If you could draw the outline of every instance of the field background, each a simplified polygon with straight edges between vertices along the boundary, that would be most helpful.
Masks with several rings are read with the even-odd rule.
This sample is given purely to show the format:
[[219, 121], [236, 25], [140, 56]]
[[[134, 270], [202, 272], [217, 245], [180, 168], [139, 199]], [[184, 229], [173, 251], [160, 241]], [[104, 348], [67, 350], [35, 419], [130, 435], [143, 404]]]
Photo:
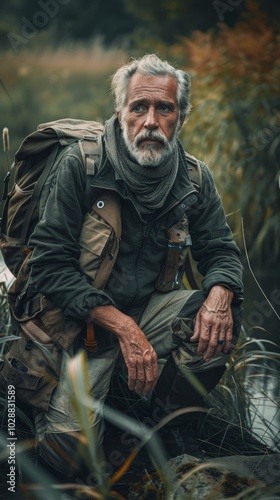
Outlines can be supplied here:
[[[279, 5], [272, 1], [248, 1], [222, 2], [203, 0], [163, 0], [135, 2], [128, 0], [61, 1], [55, 0], [23, 1], [14, 0], [1, 7], [0, 38], [1, 45], [0, 86], [0, 128], [8, 127], [10, 136], [10, 152], [0, 152], [0, 179], [1, 185], [15, 152], [23, 138], [41, 123], [60, 118], [68, 117], [104, 121], [114, 112], [110, 89], [110, 76], [119, 66], [130, 58], [153, 52], [188, 71], [192, 77], [192, 113], [181, 134], [181, 139], [188, 152], [205, 161], [213, 173], [228, 216], [228, 221], [240, 246], [245, 269], [246, 294], [244, 323], [250, 334], [263, 336], [278, 341], [280, 296], [279, 271], [279, 168], [280, 114], [279, 79], [280, 60]], [[265, 298], [250, 271], [250, 265], [271, 306]]]

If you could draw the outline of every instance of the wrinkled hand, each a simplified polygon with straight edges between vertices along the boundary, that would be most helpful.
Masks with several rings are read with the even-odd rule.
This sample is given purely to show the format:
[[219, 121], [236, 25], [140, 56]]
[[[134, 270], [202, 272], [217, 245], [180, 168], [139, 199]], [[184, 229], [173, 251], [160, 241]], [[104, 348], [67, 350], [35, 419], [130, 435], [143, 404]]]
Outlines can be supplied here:
[[129, 334], [119, 338], [121, 350], [128, 370], [128, 386], [130, 390], [134, 390], [140, 395], [144, 395], [153, 390], [157, 382], [158, 376], [158, 369], [157, 356], [153, 348], [143, 333], [136, 324], [131, 326]]
[[147, 339], [145, 335], [132, 318], [124, 314], [112, 306], [98, 306], [90, 312], [89, 320], [113, 332], [119, 339], [120, 346], [128, 372], [128, 386], [130, 390], [134, 390], [140, 395], [144, 395], [153, 390], [157, 382], [158, 376], [158, 368], [157, 355], [153, 348]]
[[[233, 292], [225, 287], [221, 286], [214, 286], [210, 291], [210, 293], [198, 312], [196, 318], [193, 336], [190, 338], [191, 342], [198, 342], [198, 354], [204, 355], [204, 360], [209, 361], [213, 356], [217, 355], [222, 351], [227, 354], [231, 346], [233, 322], [231, 308], [231, 303], [233, 296]], [[218, 345], [218, 341], [220, 341], [220, 345]]]

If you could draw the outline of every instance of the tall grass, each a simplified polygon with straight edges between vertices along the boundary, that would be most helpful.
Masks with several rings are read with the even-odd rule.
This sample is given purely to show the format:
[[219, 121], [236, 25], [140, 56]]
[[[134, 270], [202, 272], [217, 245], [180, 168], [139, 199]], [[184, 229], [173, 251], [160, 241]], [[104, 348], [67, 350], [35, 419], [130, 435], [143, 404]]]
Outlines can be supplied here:
[[[162, 444], [154, 434], [166, 421], [161, 422], [152, 430], [148, 428], [139, 420], [137, 407], [133, 413], [134, 419], [117, 410], [105, 405], [104, 412], [105, 418], [124, 431], [137, 437], [139, 443], [126, 458], [125, 462], [113, 476], [109, 477], [106, 470], [104, 452], [98, 445], [93, 431], [88, 427], [89, 413], [101, 411], [98, 403], [93, 401], [89, 394], [87, 382], [87, 364], [84, 351], [68, 362], [69, 382], [73, 396], [73, 404], [81, 425], [81, 438], [86, 445], [88, 470], [95, 477], [95, 484], [88, 484], [81, 479], [78, 483], [60, 484], [47, 472], [38, 465], [34, 467], [35, 456], [29, 453], [34, 449], [34, 433], [33, 422], [23, 410], [17, 408], [17, 421], [19, 425], [19, 438], [17, 450], [20, 468], [19, 473], [25, 479], [18, 488], [31, 499], [60, 498], [63, 491], [77, 498], [90, 498], [105, 499], [122, 498], [118, 491], [118, 483], [131, 466], [135, 458], [143, 446], [147, 446], [151, 461], [161, 479], [162, 499], [173, 499], [172, 488], [177, 488], [168, 476], [168, 469], [163, 458]], [[224, 376], [216, 388], [205, 400], [209, 408], [210, 426], [208, 429], [208, 421], [204, 419], [201, 439], [204, 445], [210, 442], [213, 450], [213, 438], [217, 432], [224, 435], [214, 447], [217, 456], [227, 454], [234, 454], [236, 444], [229, 441], [248, 432], [275, 452], [279, 452], [279, 430], [280, 410], [278, 389], [280, 376], [280, 357], [273, 351], [269, 352], [269, 342], [247, 339], [244, 332], [240, 343], [234, 353]], [[260, 498], [257, 486], [250, 490], [256, 498], [269, 499], [276, 488], [265, 488]], [[3, 396], [0, 401], [2, 417], [2, 427], [5, 428], [7, 402]], [[1, 317], [8, 316], [7, 302], [5, 293], [0, 303]], [[0, 454], [0, 461], [5, 462], [8, 452], [2, 437], [2, 450]], [[244, 452], [253, 451], [244, 438]], [[14, 337], [7, 335], [1, 339], [3, 344]], [[166, 418], [169, 420], [177, 416], [178, 412]], [[259, 451], [255, 448], [255, 453], [263, 453], [263, 447]], [[195, 474], [194, 469], [190, 475]]]
[[[249, 431], [251, 435], [276, 452], [280, 452], [280, 436], [279, 432], [280, 412], [279, 386], [280, 382], [280, 355], [275, 352], [276, 344], [266, 340], [260, 340], [249, 338], [244, 338], [242, 343], [238, 345], [234, 353], [230, 364], [219, 384], [208, 397], [208, 404], [212, 414], [217, 417], [217, 428], [220, 420]], [[227, 426], [225, 426], [225, 444], [227, 441]]]

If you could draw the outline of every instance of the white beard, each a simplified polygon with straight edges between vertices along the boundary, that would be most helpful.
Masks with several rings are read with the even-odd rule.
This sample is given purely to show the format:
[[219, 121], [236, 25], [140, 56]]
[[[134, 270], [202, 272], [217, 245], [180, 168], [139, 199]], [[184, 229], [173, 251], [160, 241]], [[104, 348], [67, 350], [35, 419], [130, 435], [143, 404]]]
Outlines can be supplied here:
[[[142, 166], [150, 167], [154, 167], [158, 166], [171, 155], [175, 147], [177, 139], [177, 133], [180, 127], [179, 120], [173, 137], [169, 143], [165, 136], [155, 131], [147, 130], [138, 134], [132, 142], [131, 141], [128, 135], [128, 129], [124, 119], [122, 130], [124, 141], [130, 155], [134, 159]], [[143, 139], [159, 140], [161, 144], [140, 144]]]

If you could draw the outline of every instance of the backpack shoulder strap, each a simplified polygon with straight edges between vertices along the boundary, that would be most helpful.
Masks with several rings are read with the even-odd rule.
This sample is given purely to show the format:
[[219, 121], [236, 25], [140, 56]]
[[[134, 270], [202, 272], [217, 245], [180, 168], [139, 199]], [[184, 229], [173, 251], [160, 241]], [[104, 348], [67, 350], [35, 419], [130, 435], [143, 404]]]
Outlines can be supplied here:
[[[198, 159], [191, 155], [186, 152], [185, 153], [188, 165], [190, 179], [192, 183], [198, 190], [200, 193], [202, 186], [202, 178], [201, 163]], [[183, 282], [187, 289], [202, 289], [198, 283], [193, 270], [193, 266], [190, 255], [191, 251], [189, 247], [189, 249], [186, 257], [185, 266], [185, 270]]]
[[202, 177], [201, 166], [200, 161], [196, 159], [196, 158], [185, 151], [185, 155], [187, 160], [189, 170], [189, 174], [191, 182], [200, 190], [201, 190], [202, 184]]
[[86, 176], [85, 203], [86, 212], [90, 209], [92, 205], [94, 200], [92, 184], [92, 180], [98, 169], [102, 163], [103, 157], [103, 136], [101, 135], [95, 136], [97, 137], [85, 136], [83, 139], [79, 140], [79, 146], [82, 159], [85, 168]]
[[103, 154], [102, 139], [102, 135], [98, 135], [94, 137], [88, 136], [83, 137], [83, 139], [79, 140], [79, 146], [82, 158], [86, 171], [86, 175], [94, 175], [97, 170], [97, 168], [101, 165], [102, 161]]

